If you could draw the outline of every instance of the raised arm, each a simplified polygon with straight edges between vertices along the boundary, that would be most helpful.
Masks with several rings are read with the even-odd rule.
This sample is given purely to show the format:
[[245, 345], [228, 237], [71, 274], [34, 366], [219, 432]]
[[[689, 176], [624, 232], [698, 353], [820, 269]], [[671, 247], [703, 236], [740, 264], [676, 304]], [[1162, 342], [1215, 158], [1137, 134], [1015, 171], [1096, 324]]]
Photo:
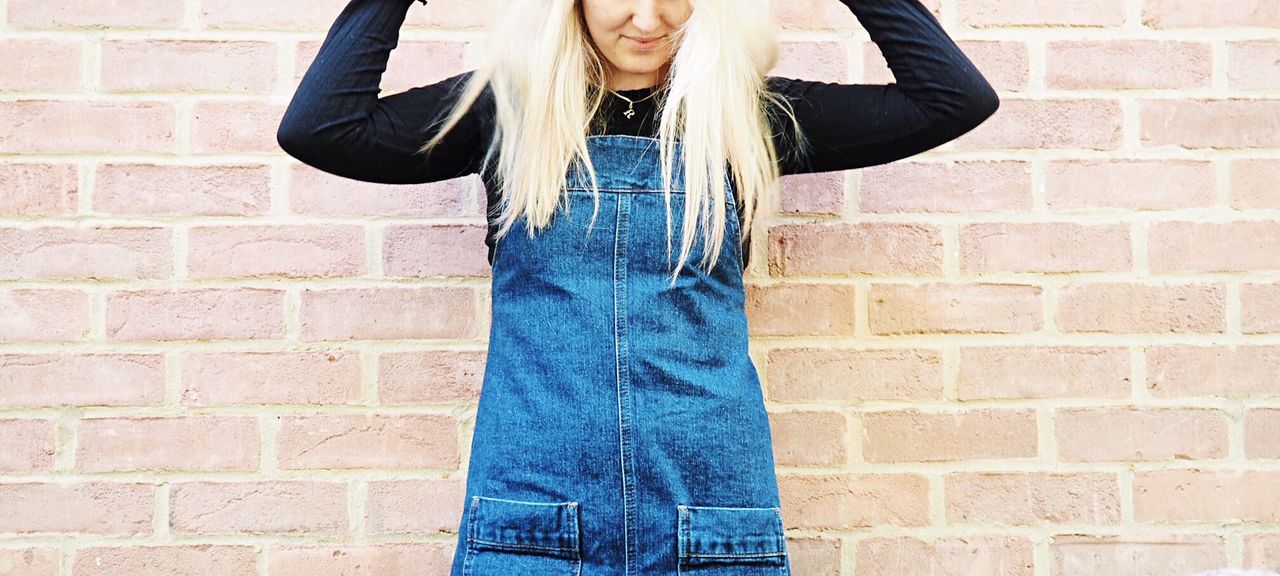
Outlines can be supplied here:
[[[776, 77], [767, 78], [774, 91], [780, 93], [790, 101], [812, 148], [808, 156], [782, 158], [782, 174], [840, 171], [887, 163], [923, 152], [954, 139], [982, 123], [997, 110], [1000, 101], [994, 89], [919, 0], [840, 0], [850, 9], [880, 49], [897, 82], [886, 84], [841, 84]], [[792, 151], [790, 122], [784, 117], [778, 125], [780, 150]]]
[[284, 151], [308, 165], [333, 174], [362, 181], [393, 184], [428, 183], [476, 173], [489, 132], [483, 110], [484, 96], [426, 157], [416, 152], [435, 132], [423, 130], [440, 115], [449, 111], [461, 92], [462, 83], [472, 72], [463, 73], [433, 84], [378, 98], [381, 78], [410, 6], [417, 0], [350, 0], [334, 22], [287, 108], [277, 132], [277, 141]]

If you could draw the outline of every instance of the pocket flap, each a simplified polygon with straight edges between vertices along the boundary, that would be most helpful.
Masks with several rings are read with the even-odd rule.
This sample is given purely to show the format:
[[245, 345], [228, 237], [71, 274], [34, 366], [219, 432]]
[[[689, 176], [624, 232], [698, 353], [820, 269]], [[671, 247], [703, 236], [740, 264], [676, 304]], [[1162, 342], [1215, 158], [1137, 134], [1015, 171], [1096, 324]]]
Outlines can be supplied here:
[[697, 506], [679, 505], [677, 509], [678, 515], [678, 553], [681, 560], [687, 563], [700, 560], [737, 562], [753, 559], [774, 563], [783, 561], [786, 553], [785, 537], [780, 515], [780, 509], [775, 507], [758, 508]]
[[579, 528], [577, 502], [531, 502], [479, 496], [473, 496], [469, 513], [469, 538], [477, 549], [486, 548], [513, 551], [527, 551], [544, 553], [577, 559], [579, 551]]

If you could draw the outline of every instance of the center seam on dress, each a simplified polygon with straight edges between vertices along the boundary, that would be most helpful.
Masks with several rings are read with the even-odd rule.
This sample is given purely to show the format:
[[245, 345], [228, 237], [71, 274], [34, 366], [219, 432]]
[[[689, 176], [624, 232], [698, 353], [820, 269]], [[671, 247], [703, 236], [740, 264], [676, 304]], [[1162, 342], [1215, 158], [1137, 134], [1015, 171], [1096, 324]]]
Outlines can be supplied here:
[[614, 277], [614, 315], [615, 367], [618, 404], [620, 459], [624, 512], [625, 576], [636, 575], [637, 545], [636, 527], [637, 523], [636, 480], [634, 457], [630, 377], [628, 347], [626, 274], [627, 270], [627, 253], [631, 200], [631, 195], [619, 196], [617, 210], [613, 269]]

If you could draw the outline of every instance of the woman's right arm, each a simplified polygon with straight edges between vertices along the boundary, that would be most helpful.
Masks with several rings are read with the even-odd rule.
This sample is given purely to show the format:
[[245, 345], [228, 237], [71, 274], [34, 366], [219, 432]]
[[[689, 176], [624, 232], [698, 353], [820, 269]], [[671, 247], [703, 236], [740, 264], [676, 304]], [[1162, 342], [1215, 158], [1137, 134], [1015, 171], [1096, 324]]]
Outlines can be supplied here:
[[[304, 163], [331, 174], [362, 181], [392, 184], [428, 183], [477, 173], [491, 127], [484, 115], [485, 94], [428, 155], [418, 154], [418, 149], [437, 132], [444, 114], [448, 114], [473, 70], [438, 82], [379, 98], [380, 82], [391, 51], [397, 46], [400, 29], [413, 2], [422, 0], [350, 0], [330, 29], [315, 58], [300, 83], [277, 129], [277, 141], [283, 150]], [[433, 123], [431, 131], [423, 130]]]

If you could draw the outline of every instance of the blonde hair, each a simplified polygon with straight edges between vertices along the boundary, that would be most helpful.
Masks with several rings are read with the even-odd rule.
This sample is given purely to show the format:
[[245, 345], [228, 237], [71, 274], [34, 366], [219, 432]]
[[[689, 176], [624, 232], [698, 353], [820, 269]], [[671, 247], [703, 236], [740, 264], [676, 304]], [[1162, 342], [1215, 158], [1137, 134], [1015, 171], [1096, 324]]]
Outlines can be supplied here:
[[[807, 146], [789, 102], [768, 90], [764, 74], [777, 63], [778, 43], [767, 0], [687, 0], [693, 9], [689, 20], [672, 34], [676, 49], [654, 102], [660, 112], [658, 135], [667, 212], [668, 255], [671, 247], [670, 195], [675, 141], [680, 141], [684, 154], [685, 201], [681, 253], [671, 283], [687, 260], [697, 228], [705, 229], [703, 263], [709, 271], [718, 260], [725, 232], [726, 202], [724, 185], [726, 174], [731, 174], [743, 215], [743, 230], [749, 230], [758, 206], [773, 206], [780, 173], [766, 107], [773, 104], [791, 119], [797, 148]], [[505, 235], [520, 215], [527, 218], [529, 235], [548, 225], [562, 196], [567, 169], [580, 158], [591, 181], [597, 214], [599, 201], [595, 170], [589, 158], [586, 138], [590, 122], [604, 101], [608, 70], [583, 21], [579, 0], [511, 0], [487, 36], [487, 58], [470, 79], [441, 129], [420, 150], [428, 153], [474, 104], [487, 86], [492, 88], [496, 112], [493, 136], [481, 167], [488, 166], [495, 152], [499, 156], [497, 179], [502, 188], [498, 236]]]

